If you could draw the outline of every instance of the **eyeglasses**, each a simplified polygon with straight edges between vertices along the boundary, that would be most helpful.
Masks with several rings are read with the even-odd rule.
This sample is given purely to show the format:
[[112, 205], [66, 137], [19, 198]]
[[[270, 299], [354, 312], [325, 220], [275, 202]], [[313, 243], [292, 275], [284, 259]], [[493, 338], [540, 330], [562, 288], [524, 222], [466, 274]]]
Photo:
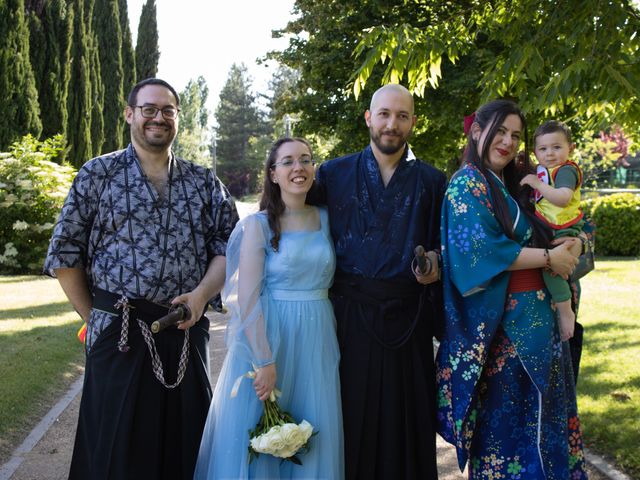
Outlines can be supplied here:
[[292, 158], [287, 157], [282, 160], [278, 162], [274, 162], [274, 166], [281, 166], [285, 168], [289, 168], [293, 167], [294, 163], [297, 162], [304, 168], [312, 166], [316, 163], [310, 158], [312, 157], [304, 156], [296, 160]]
[[154, 106], [148, 105], [138, 105], [132, 107], [141, 109], [141, 113], [144, 118], [155, 118], [158, 112], [161, 111], [164, 118], [168, 120], [173, 120], [177, 118], [180, 109], [172, 106], [168, 106], [163, 108], [159, 108]]

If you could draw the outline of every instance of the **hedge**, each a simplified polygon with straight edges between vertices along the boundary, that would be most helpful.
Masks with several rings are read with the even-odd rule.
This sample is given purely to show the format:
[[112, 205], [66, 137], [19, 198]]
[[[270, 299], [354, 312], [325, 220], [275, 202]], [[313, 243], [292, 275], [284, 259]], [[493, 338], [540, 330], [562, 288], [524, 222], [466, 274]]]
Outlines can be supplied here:
[[584, 213], [590, 216], [596, 224], [595, 247], [595, 254], [602, 256], [640, 256], [640, 195], [632, 193], [616, 193], [586, 200], [582, 202], [581, 206]]

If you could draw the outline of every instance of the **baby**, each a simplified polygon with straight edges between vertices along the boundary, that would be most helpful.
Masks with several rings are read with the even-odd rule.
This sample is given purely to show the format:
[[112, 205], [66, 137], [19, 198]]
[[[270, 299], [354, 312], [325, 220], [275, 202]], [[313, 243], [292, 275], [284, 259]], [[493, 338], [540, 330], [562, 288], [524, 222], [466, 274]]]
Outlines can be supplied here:
[[[571, 140], [571, 132], [564, 123], [552, 120], [546, 122], [537, 128], [534, 134], [535, 155], [538, 161], [537, 175], [529, 174], [520, 181], [522, 185], [527, 184], [535, 190], [536, 200], [536, 215], [554, 230], [554, 238], [565, 237], [577, 237], [581, 232], [584, 224], [583, 215], [579, 208], [580, 200], [580, 187], [582, 180], [582, 173], [577, 164], [568, 158], [576, 146]], [[571, 289], [569, 283], [561, 277], [555, 275], [550, 271], [544, 269], [543, 274], [545, 283], [557, 308], [559, 319], [560, 338], [564, 341], [572, 337], [575, 325], [575, 317], [571, 303]]]

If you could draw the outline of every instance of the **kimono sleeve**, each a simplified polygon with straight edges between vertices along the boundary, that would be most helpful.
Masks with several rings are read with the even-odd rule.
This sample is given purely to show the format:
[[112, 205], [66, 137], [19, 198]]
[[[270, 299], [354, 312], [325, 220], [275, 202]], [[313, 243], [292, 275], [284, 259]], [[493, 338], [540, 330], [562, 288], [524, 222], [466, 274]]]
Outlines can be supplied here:
[[238, 220], [238, 215], [235, 203], [224, 184], [216, 177], [212, 176], [213, 187], [211, 190], [211, 197], [210, 201], [211, 209], [210, 213], [213, 223], [207, 234], [206, 244], [209, 261], [216, 256], [220, 255], [224, 256], [227, 248], [227, 242]]
[[442, 243], [447, 255], [451, 280], [461, 295], [468, 296], [485, 289], [492, 279], [503, 272], [515, 261], [521, 250], [521, 245], [507, 236], [494, 214], [491, 198], [488, 192], [488, 185], [481, 173], [469, 168], [464, 168], [451, 180], [444, 199], [442, 221]]
[[227, 346], [230, 350], [252, 364], [257, 368], [274, 362], [275, 352], [278, 342], [278, 337], [276, 329], [267, 325], [269, 311], [269, 304], [262, 294], [264, 289], [266, 250], [268, 242], [268, 229], [261, 222], [257, 215], [250, 215], [238, 223], [231, 235], [227, 248], [226, 279], [222, 294], [223, 300], [231, 314], [226, 335]]
[[55, 270], [59, 268], [86, 268], [88, 263], [88, 249], [90, 236], [98, 210], [99, 202], [99, 193], [93, 178], [93, 172], [86, 167], [80, 170], [76, 176], [62, 208], [58, 221], [54, 227], [43, 269], [44, 274], [55, 277]]

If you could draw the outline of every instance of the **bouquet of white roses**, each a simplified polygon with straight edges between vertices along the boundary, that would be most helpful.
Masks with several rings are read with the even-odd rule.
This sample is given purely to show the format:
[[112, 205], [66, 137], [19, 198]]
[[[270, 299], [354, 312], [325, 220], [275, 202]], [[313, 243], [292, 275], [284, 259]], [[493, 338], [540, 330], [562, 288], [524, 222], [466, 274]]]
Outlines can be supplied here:
[[261, 453], [269, 454], [284, 460], [288, 460], [299, 465], [303, 464], [295, 454], [308, 452], [310, 436], [317, 434], [313, 430], [313, 426], [305, 420], [297, 425], [289, 413], [281, 410], [272, 391], [271, 398], [263, 402], [264, 410], [254, 430], [249, 432], [250, 439], [249, 452], [249, 463]]

